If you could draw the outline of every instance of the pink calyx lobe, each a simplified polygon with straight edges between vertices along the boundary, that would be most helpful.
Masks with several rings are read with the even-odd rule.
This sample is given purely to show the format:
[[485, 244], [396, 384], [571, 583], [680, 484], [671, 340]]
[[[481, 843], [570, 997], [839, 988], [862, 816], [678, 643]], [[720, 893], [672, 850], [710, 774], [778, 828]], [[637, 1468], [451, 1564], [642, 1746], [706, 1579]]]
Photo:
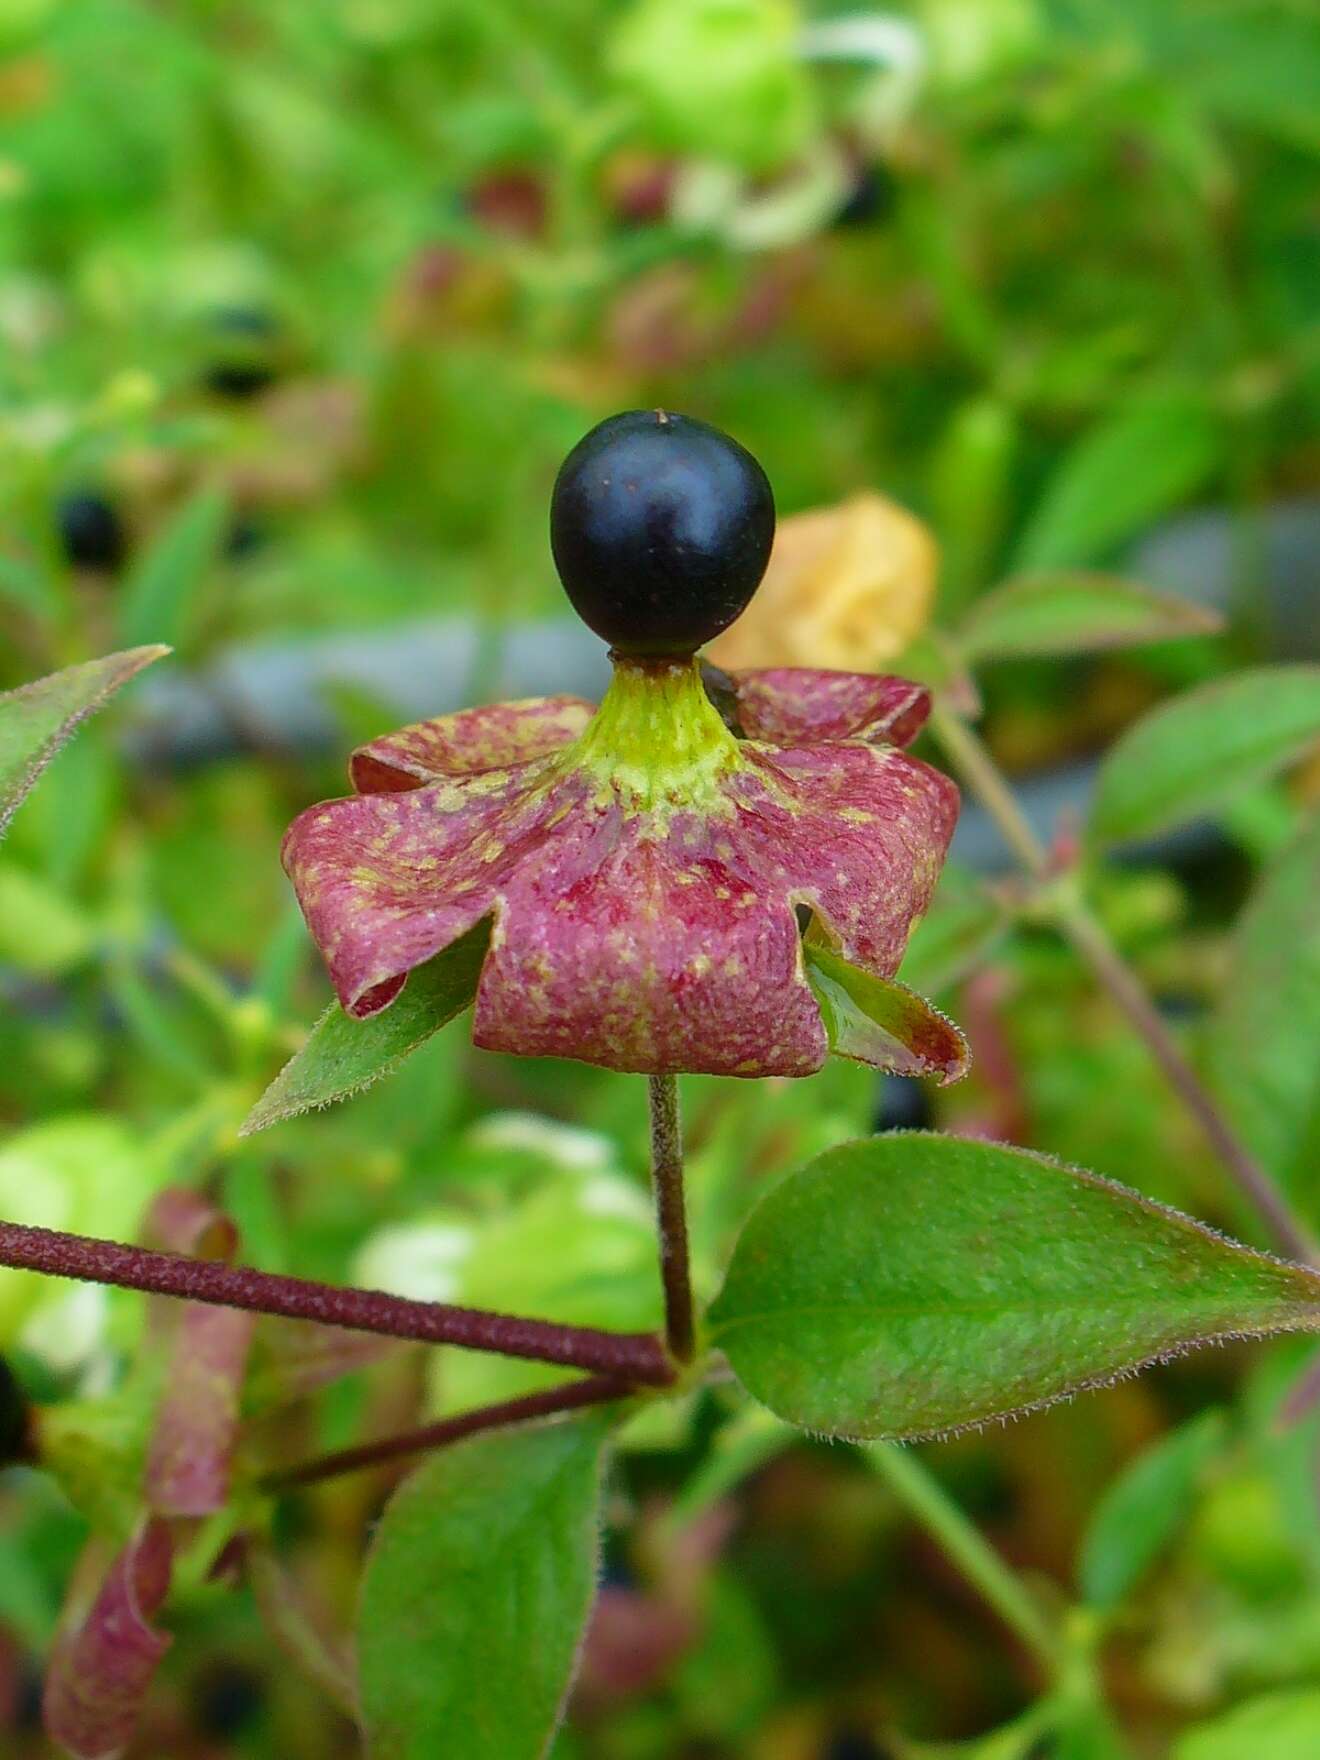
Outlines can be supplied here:
[[151, 1678], [172, 1640], [150, 1624], [169, 1592], [173, 1566], [173, 1544], [167, 1523], [153, 1517], [144, 1523], [104, 1571], [103, 1542], [90, 1540], [79, 1567], [62, 1628], [51, 1652], [43, 1698], [43, 1719], [47, 1732], [64, 1750], [85, 1760], [98, 1760], [118, 1754], [131, 1739]]
[[819, 1008], [804, 975], [798, 907], [841, 957], [879, 978], [891, 977], [939, 874], [957, 813], [957, 790], [947, 778], [898, 749], [915, 735], [929, 705], [924, 690], [901, 680], [777, 669], [733, 679], [742, 738], [732, 735], [704, 691], [695, 661], [616, 661], [614, 681], [598, 711], [573, 698], [540, 699], [439, 717], [363, 747], [351, 761], [357, 796], [308, 809], [289, 830], [283, 858], [346, 1011], [363, 1018], [392, 1002], [407, 974], [487, 916], [493, 929], [476, 996], [474, 1040], [486, 1048], [526, 1055], [560, 1055], [637, 1073], [810, 1074], [829, 1049]]

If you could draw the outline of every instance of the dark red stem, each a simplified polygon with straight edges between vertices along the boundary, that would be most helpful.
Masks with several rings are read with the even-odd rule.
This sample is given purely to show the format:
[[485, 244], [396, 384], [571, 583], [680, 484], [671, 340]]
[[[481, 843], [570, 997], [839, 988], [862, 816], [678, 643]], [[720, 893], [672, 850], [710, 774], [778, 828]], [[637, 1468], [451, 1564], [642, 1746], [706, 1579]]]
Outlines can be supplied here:
[[593, 1377], [468, 1411], [420, 1428], [319, 1457], [291, 1468], [274, 1471], [261, 1480], [263, 1490], [276, 1491], [302, 1486], [416, 1455], [492, 1429], [505, 1428], [540, 1418], [626, 1398], [635, 1390], [613, 1377]]
[[375, 1291], [330, 1285], [33, 1227], [0, 1222], [0, 1265], [366, 1332], [404, 1340], [451, 1345], [584, 1369], [634, 1383], [667, 1386], [674, 1378], [674, 1368], [657, 1336], [644, 1333], [618, 1333], [419, 1301]]

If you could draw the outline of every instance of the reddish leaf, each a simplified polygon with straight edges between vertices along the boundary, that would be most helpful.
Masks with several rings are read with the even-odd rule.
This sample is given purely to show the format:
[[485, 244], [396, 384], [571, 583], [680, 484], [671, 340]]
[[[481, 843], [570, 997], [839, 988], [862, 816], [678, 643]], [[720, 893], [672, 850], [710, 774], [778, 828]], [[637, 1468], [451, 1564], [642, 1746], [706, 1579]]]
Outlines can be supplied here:
[[[106, 1760], [120, 1752], [131, 1739], [146, 1692], [171, 1639], [149, 1624], [168, 1593], [172, 1568], [172, 1542], [167, 1525], [152, 1518], [112, 1563], [84, 1612], [73, 1612], [57, 1640], [50, 1661], [43, 1702], [44, 1724], [52, 1739], [80, 1760]], [[92, 1542], [78, 1573], [90, 1575], [101, 1553], [97, 1542]], [[76, 1579], [70, 1608], [81, 1599]]]
[[168, 1251], [215, 1260], [232, 1260], [238, 1250], [239, 1234], [232, 1220], [199, 1194], [188, 1189], [171, 1187], [161, 1192], [149, 1207], [142, 1231], [145, 1243]]
[[158, 1412], [146, 1468], [146, 1495], [151, 1508], [164, 1516], [204, 1516], [224, 1507], [227, 1501], [240, 1416], [240, 1394], [256, 1321], [254, 1314], [189, 1303], [179, 1317], [166, 1392]]
[[[257, 1316], [224, 1308], [191, 1303], [181, 1306], [163, 1303], [159, 1310], [172, 1338], [170, 1366], [148, 1453], [145, 1486], [149, 1506], [160, 1515], [197, 1518], [223, 1508], [227, 1501], [240, 1416], [240, 1399]], [[233, 1259], [240, 1240], [234, 1222], [199, 1195], [183, 1189], [168, 1189], [154, 1200], [143, 1232], [165, 1249], [217, 1260]]]

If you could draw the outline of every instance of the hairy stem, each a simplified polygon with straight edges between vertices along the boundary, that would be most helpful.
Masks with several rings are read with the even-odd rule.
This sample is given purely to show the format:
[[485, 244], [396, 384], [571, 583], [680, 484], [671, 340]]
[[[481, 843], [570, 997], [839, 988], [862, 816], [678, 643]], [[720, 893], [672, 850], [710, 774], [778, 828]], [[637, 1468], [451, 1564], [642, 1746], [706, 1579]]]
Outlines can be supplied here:
[[[1315, 1246], [1270, 1175], [1240, 1139], [1182, 1051], [1141, 982], [1085, 902], [1079, 897], [1061, 894], [1055, 902], [1055, 918], [1059, 927], [1140, 1036], [1243, 1196], [1270, 1229], [1281, 1250], [1297, 1260], [1309, 1261], [1316, 1257]], [[980, 738], [965, 722], [948, 711], [937, 709], [930, 724], [950, 761], [990, 814], [1024, 870], [1034, 879], [1045, 882], [1053, 876], [1049, 853], [1027, 820], [1010, 787]]]
[[651, 1129], [652, 1173], [660, 1248], [666, 1324], [666, 1340], [670, 1353], [679, 1363], [690, 1363], [696, 1349], [684, 1191], [682, 1138], [676, 1077], [671, 1075], [648, 1077]]
[[865, 1444], [863, 1452], [911, 1516], [929, 1532], [933, 1539], [1051, 1676], [1058, 1671], [1061, 1650], [1044, 1616], [1021, 1581], [947, 1494], [911, 1449], [888, 1443]]
[[377, 1291], [327, 1285], [306, 1280], [33, 1227], [0, 1222], [0, 1265], [371, 1333], [409, 1341], [444, 1344], [574, 1367], [640, 1384], [665, 1385], [673, 1380], [673, 1369], [658, 1338], [646, 1333], [624, 1334], [408, 1299]]
[[269, 1473], [260, 1481], [262, 1490], [273, 1492], [304, 1486], [414, 1456], [490, 1430], [515, 1426], [540, 1418], [624, 1399], [636, 1390], [614, 1377], [593, 1377], [467, 1411], [426, 1426], [311, 1459], [299, 1465]]
[[990, 753], [975, 731], [962, 718], [937, 705], [931, 714], [929, 726], [956, 771], [987, 810], [1022, 868], [1035, 879], [1049, 879], [1052, 870], [1048, 851], [1024, 815], [1009, 784]]

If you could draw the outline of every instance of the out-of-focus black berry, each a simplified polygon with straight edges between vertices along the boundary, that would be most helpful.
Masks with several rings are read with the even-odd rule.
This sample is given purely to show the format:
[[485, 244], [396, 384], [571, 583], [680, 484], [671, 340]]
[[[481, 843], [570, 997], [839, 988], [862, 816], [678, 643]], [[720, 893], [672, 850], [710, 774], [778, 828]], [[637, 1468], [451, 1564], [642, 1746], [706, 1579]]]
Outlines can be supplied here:
[[259, 307], [235, 306], [222, 308], [211, 315], [207, 326], [209, 358], [203, 376], [206, 387], [217, 395], [239, 400], [257, 395], [274, 381], [280, 369], [283, 337], [280, 324], [270, 313]]
[[206, 370], [205, 379], [206, 388], [217, 395], [240, 401], [253, 397], [269, 387], [275, 377], [268, 367], [254, 363], [214, 364]]
[[240, 517], [234, 520], [230, 527], [225, 540], [224, 553], [229, 560], [244, 560], [262, 549], [267, 540], [267, 535], [260, 526], [248, 519]]
[[27, 1457], [30, 1443], [30, 1410], [28, 1401], [12, 1370], [4, 1359], [0, 1357], [0, 1467], [12, 1464]]
[[199, 1728], [207, 1734], [220, 1738], [233, 1738], [249, 1728], [261, 1712], [265, 1697], [262, 1682], [254, 1671], [240, 1662], [223, 1660], [213, 1664], [198, 1678], [195, 1689], [196, 1720]]
[[29, 1659], [24, 1665], [19, 1676], [12, 1715], [12, 1728], [14, 1734], [35, 1735], [42, 1729], [43, 1676], [39, 1667]]
[[874, 1127], [880, 1132], [913, 1129], [929, 1129], [934, 1121], [928, 1090], [922, 1082], [908, 1077], [887, 1075], [882, 1078]]
[[827, 1744], [822, 1755], [822, 1760], [886, 1760], [885, 1751], [873, 1738], [858, 1730], [845, 1728], [834, 1735]]
[[690, 654], [734, 621], [746, 606], [764, 574], [774, 534], [775, 514], [771, 485], [756, 459], [733, 439], [704, 422], [659, 410], [620, 413], [592, 429], [567, 457], [556, 480], [551, 505], [551, 544], [565, 591], [584, 622], [622, 654], [643, 657]]
[[56, 523], [63, 550], [69, 562], [75, 567], [113, 572], [122, 565], [126, 550], [125, 534], [119, 517], [112, 505], [101, 496], [90, 492], [71, 492], [60, 499], [56, 507]]
[[843, 229], [876, 224], [889, 218], [895, 204], [895, 182], [883, 164], [870, 164], [858, 166], [851, 188], [834, 216], [834, 225]]

